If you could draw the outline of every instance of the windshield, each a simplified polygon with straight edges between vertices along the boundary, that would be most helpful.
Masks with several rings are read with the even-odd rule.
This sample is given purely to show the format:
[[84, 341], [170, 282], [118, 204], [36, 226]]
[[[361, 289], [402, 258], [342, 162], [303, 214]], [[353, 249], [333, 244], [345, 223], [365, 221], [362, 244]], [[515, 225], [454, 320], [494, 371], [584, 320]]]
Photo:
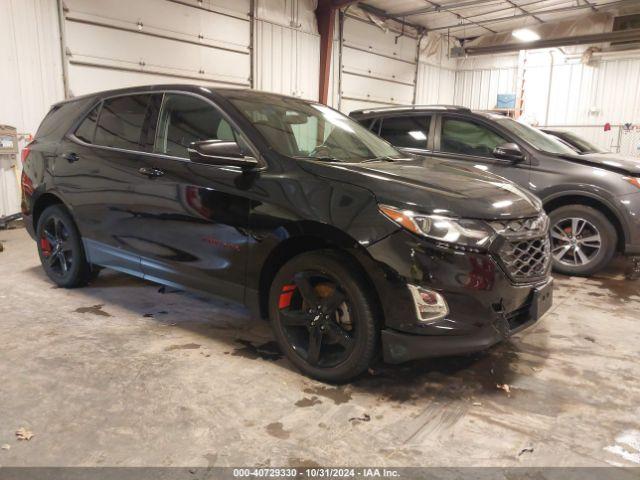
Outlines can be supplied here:
[[250, 97], [230, 97], [229, 101], [258, 129], [272, 148], [283, 155], [298, 158], [308, 158], [329, 161], [341, 161], [353, 163], [376, 159], [394, 159], [404, 157], [401, 153], [385, 141], [370, 132], [352, 119], [324, 105], [283, 97], [254, 95]]
[[574, 133], [570, 132], [563, 131], [560, 138], [563, 138], [571, 144], [576, 146], [582, 153], [603, 153], [600, 149]]
[[510, 118], [501, 116], [499, 117], [492, 117], [495, 121], [515, 135], [524, 140], [537, 149], [548, 153], [560, 155], [576, 155], [575, 151], [554, 137], [543, 132], [537, 129], [516, 121]]

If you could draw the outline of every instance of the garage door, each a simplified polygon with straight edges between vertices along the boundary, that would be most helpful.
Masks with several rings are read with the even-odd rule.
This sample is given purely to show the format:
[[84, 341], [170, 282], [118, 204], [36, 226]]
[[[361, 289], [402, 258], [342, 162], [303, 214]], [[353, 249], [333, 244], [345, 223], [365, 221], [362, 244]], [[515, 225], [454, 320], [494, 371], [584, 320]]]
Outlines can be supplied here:
[[413, 100], [416, 68], [417, 39], [402, 35], [392, 30], [383, 31], [379, 26], [361, 19], [347, 15], [344, 21], [342, 59], [342, 74], [341, 89], [342, 95], [341, 110], [347, 113], [358, 108], [375, 107], [399, 104], [412, 104]]
[[90, 0], [64, 0], [64, 28], [70, 92], [75, 96], [99, 90], [144, 84], [185, 82], [225, 86], [250, 86], [251, 66], [250, 45], [251, 41], [250, 0], [235, 0], [231, 3], [220, 0], [112, 0], [105, 2]]

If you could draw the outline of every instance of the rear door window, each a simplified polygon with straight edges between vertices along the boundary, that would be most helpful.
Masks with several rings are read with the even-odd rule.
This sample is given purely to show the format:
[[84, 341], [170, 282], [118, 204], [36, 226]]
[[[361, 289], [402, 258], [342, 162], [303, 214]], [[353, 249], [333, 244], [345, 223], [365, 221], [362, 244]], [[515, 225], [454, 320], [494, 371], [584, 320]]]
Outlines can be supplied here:
[[485, 126], [469, 121], [444, 117], [443, 121], [440, 150], [444, 152], [485, 157], [493, 157], [493, 150], [498, 146], [508, 142], [504, 138]]
[[99, 114], [100, 104], [98, 104], [85, 118], [78, 127], [75, 132], [75, 136], [81, 140], [87, 143], [94, 143], [94, 136], [96, 128], [98, 115]]
[[395, 146], [399, 147], [425, 149], [427, 148], [428, 137], [431, 117], [426, 115], [420, 115], [418, 116], [409, 116], [387, 117], [383, 119], [380, 131], [380, 136]]
[[130, 150], [142, 150], [141, 145], [142, 128], [147, 114], [149, 102], [151, 95], [145, 94], [117, 97], [105, 100], [101, 109], [95, 133], [94, 144]]
[[182, 158], [189, 158], [188, 148], [191, 143], [206, 140], [240, 141], [231, 126], [217, 109], [202, 99], [189, 95], [167, 93], [164, 97], [159, 119], [154, 147], [154, 152]]

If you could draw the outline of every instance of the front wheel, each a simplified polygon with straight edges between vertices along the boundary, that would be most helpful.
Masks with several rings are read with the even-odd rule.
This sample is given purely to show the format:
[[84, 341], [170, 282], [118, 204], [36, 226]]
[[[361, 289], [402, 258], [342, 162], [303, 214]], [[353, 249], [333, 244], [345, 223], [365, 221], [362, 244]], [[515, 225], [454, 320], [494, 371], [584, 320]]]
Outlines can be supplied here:
[[293, 364], [309, 376], [324, 381], [335, 383], [349, 381], [365, 371], [376, 356], [379, 339], [379, 323], [375, 305], [365, 281], [348, 257], [329, 250], [299, 254], [285, 264], [276, 275], [270, 289], [269, 314], [275, 337], [281, 349]]
[[617, 234], [613, 225], [600, 211], [584, 205], [568, 205], [554, 210], [549, 214], [550, 220], [551, 250], [554, 271], [567, 275], [586, 276], [592, 275], [607, 265], [616, 251], [617, 239]]

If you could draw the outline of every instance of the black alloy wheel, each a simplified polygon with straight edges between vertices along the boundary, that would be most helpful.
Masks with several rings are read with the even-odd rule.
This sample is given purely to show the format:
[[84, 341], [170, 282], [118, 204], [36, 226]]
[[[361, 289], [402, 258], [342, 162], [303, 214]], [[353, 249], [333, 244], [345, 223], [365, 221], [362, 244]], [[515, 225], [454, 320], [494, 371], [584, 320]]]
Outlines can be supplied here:
[[270, 315], [276, 338], [281, 348], [296, 366], [312, 377], [331, 382], [347, 381], [362, 373], [372, 361], [377, 349], [378, 323], [374, 314], [374, 304], [368, 296], [366, 287], [355, 266], [350, 267], [350, 262], [330, 250], [299, 255], [286, 264], [277, 275], [271, 288]]
[[86, 259], [80, 236], [72, 218], [62, 205], [54, 205], [45, 209], [39, 218], [36, 230], [38, 241], [38, 251], [42, 265], [49, 278], [61, 287], [70, 288], [86, 285], [96, 274], [98, 269], [92, 270], [91, 266]]

